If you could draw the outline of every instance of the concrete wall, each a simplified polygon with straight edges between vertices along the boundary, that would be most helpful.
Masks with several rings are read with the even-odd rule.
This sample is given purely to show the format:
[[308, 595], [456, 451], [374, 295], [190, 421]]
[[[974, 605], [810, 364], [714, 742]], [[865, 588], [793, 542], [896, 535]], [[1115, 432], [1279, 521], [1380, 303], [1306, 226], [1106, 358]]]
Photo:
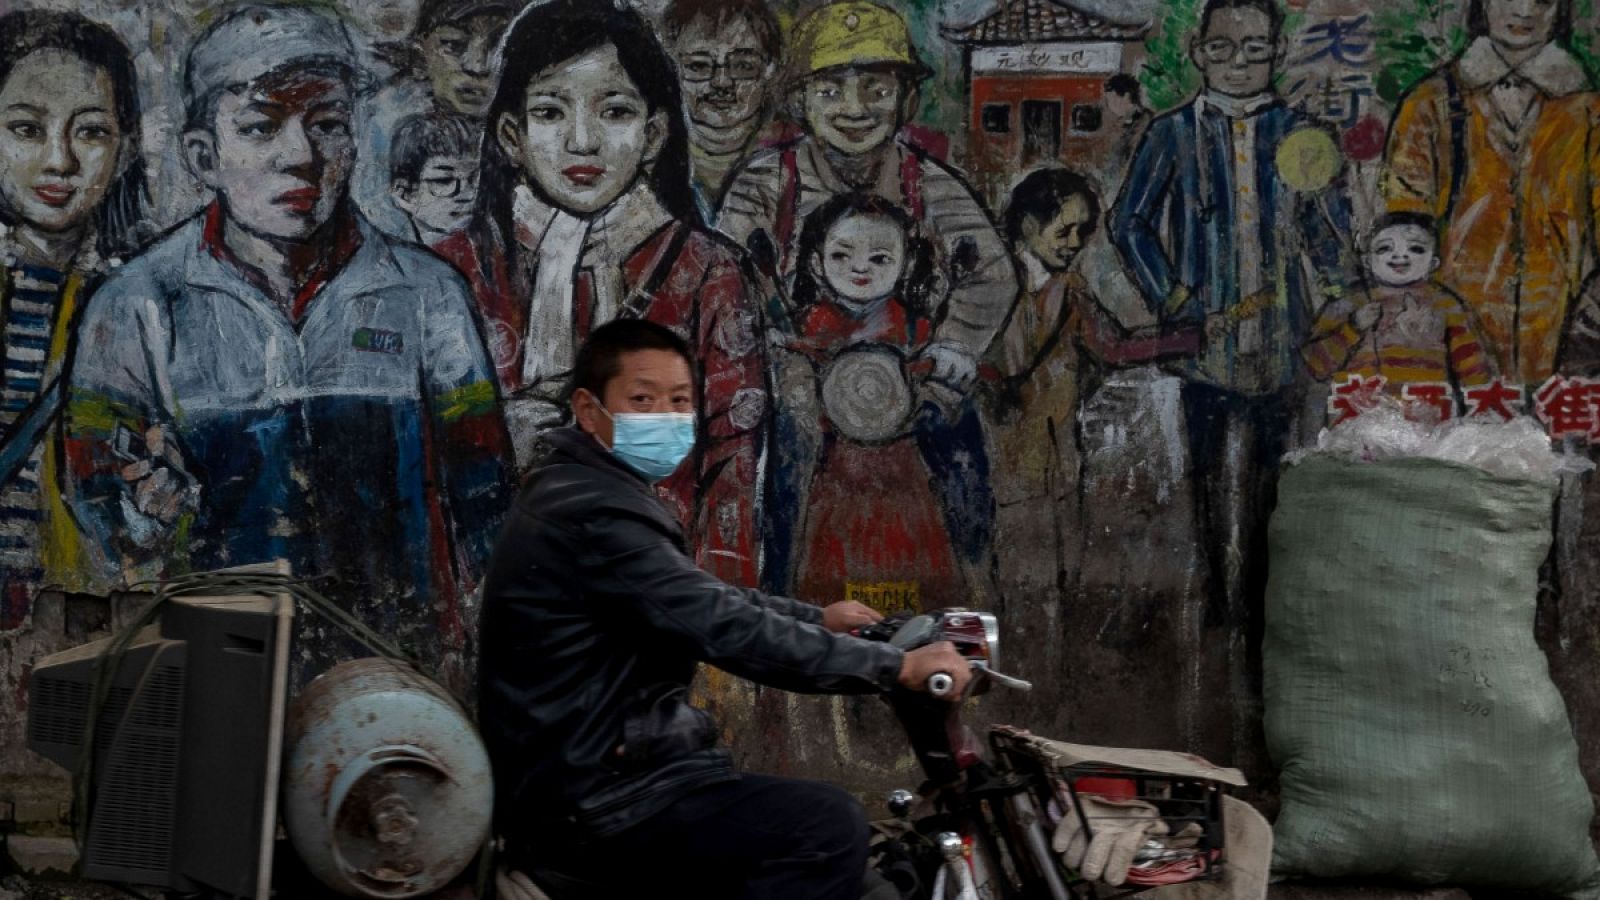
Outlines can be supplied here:
[[[731, 482], [703, 479], [678, 493], [701, 529], [738, 551], [727, 575], [826, 600], [851, 595], [885, 607], [969, 602], [1003, 614], [1007, 670], [1037, 683], [1033, 694], [984, 698], [979, 716], [1078, 742], [1183, 748], [1244, 769], [1269, 807], [1276, 792], [1261, 733], [1260, 648], [1264, 525], [1276, 453], [1304, 444], [1322, 425], [1338, 371], [1309, 372], [1300, 355], [1329, 304], [1370, 287], [1356, 243], [1385, 208], [1446, 214], [1440, 276], [1484, 327], [1470, 372], [1441, 370], [1420, 382], [1475, 381], [1492, 371], [1531, 393], [1555, 371], [1554, 348], [1572, 349], [1566, 374], [1587, 374], [1571, 324], [1595, 260], [1593, 207], [1571, 192], [1600, 178], [1583, 157], [1549, 149], [1561, 136], [1516, 137], [1527, 152], [1509, 170], [1522, 200], [1570, 228], [1556, 237], [1497, 231], [1459, 218], [1478, 200], [1500, 209], [1498, 171], [1474, 155], [1460, 180], [1418, 184], [1418, 158], [1450, 152], [1449, 130], [1393, 126], [1405, 90], [1469, 45], [1464, 5], [1303, 0], [1286, 9], [1281, 42], [1256, 61], [1290, 111], [1258, 133], [1257, 204], [1222, 174], [1179, 173], [1163, 193], [1149, 181], [1122, 191], [1125, 170], [1145, 146], [1151, 170], [1203, 157], [1155, 115], [1187, 103], [1202, 82], [1188, 51], [1199, 15], [1196, 0], [1080, 1], [1078, 33], [1047, 42], [1097, 41], [1095, 29], [1135, 29], [1115, 70], [1137, 76], [1148, 110], [1106, 110], [1098, 140], [1064, 147], [1059, 162], [1087, 176], [1104, 215], [1076, 220], [1087, 241], [1028, 283], [1022, 239], [995, 270], [1022, 274], [1023, 292], [982, 296], [993, 321], [965, 346], [985, 367], [966, 394], [918, 393], [944, 402], [919, 431], [903, 426], [871, 447], [839, 442], [804, 375], [797, 395], [783, 379], [797, 365], [815, 381], [827, 356], [861, 334], [798, 358], [776, 343], [754, 351], [756, 385], [772, 399], [744, 420]], [[244, 511], [261, 540], [236, 540], [241, 523], [210, 506], [230, 488], [206, 479], [257, 444], [260, 430], [185, 432], [181, 422], [134, 416], [132, 455], [88, 405], [143, 348], [94, 286], [125, 285], [140, 250], [204, 206], [213, 191], [181, 152], [183, 54], [221, 10], [206, 2], [0, 4], [2, 10], [48, 7], [109, 24], [133, 62], [142, 110], [140, 153], [123, 130], [117, 164], [93, 167], [92, 147], [73, 145], [97, 198], [142, 159], [149, 199], [117, 266], [91, 260], [89, 222], [114, 225], [92, 208], [66, 224], [80, 247], [57, 267], [80, 271], [92, 331], [66, 315], [47, 334], [43, 381], [65, 371], [73, 406], [43, 429], [24, 477], [7, 488], [5, 606], [0, 621], [0, 796], [24, 822], [58, 815], [66, 777], [23, 748], [27, 675], [38, 657], [101, 635], [129, 615], [113, 589], [146, 576], [275, 557], [298, 545], [300, 568], [323, 569], [378, 540], [422, 568], [417, 577], [377, 577], [358, 564], [333, 591], [377, 628], [418, 649], [458, 688], [472, 670], [472, 572], [493, 519], [472, 519], [467, 501], [441, 495], [439, 471], [410, 483], [390, 468], [408, 447], [437, 467], [454, 460], [511, 479], [498, 400], [485, 403], [471, 429], [451, 418], [373, 438], [353, 412], [347, 434], [303, 450], [275, 498]], [[864, 791], [915, 783], [910, 757], [877, 699], [794, 697], [706, 672], [703, 694], [750, 767], [840, 780]], [[335, 184], [378, 226], [409, 240], [421, 236], [391, 201], [384, 161], [407, 112], [482, 113], [448, 98], [453, 76], [406, 63], [438, 52], [438, 29], [412, 40], [413, 4], [337, 4], [377, 82], [351, 117], [351, 175]], [[1592, 479], [1569, 480], [1556, 523], [1557, 553], [1539, 602], [1538, 634], [1569, 707], [1590, 785], [1600, 785], [1600, 695]], [[901, 6], [932, 77], [921, 85], [919, 126], [948, 138], [948, 153], [997, 222], [1022, 174], [1011, 159], [977, 152], [967, 85], [971, 49], [951, 39], [995, 11], [986, 0], [927, 1]], [[0, 135], [0, 197], [6, 197], [12, 322], [22, 263], [38, 264], [36, 238], [62, 204], [24, 202], [45, 162], [16, 129]], [[1203, 224], [1239, 243], [1237, 275], [1218, 274], [1219, 250], [1179, 264], [1193, 296], [1170, 304], [1130, 263], [1179, 256], [1169, 221], [1203, 206], [1222, 218]], [[478, 282], [448, 282], [462, 309], [479, 302], [458, 337], [462, 376], [423, 389], [423, 405], [453, 390], [503, 397], [493, 378], [497, 339]], [[1594, 128], [1590, 4], [1579, 2], [1569, 53], [1550, 50], [1546, 107], [1582, 107], [1573, 120]], [[946, 285], [918, 297], [935, 326], [970, 276], [947, 271]], [[0, 87], [0, 98], [55, 99], [62, 83], [39, 75]], [[336, 652], [324, 636], [307, 632], [301, 679]], [[1550, 313], [1536, 324], [1511, 318], [1510, 290]], [[105, 97], [117, 68], [94, 59], [87, 95]], [[753, 286], [737, 300], [749, 327], [765, 307]], [[233, 334], [216, 335], [219, 373], [234, 365]], [[398, 539], [383, 529], [409, 508], [419, 528]], [[5, 399], [27, 405], [29, 372], [18, 370]], [[499, 28], [457, 35], [470, 56]], [[256, 427], [274, 419], [272, 404], [252, 401]], [[166, 425], [171, 449], [150, 446], [152, 425]], [[929, 340], [892, 337], [914, 358]], [[337, 478], [390, 484], [375, 494]], [[1194, 384], [1222, 385], [1205, 406]], [[1411, 122], [1438, 109], [1413, 100]], [[866, 552], [867, 537], [887, 535], [880, 553]], [[1240, 315], [1247, 294], [1269, 299]]]

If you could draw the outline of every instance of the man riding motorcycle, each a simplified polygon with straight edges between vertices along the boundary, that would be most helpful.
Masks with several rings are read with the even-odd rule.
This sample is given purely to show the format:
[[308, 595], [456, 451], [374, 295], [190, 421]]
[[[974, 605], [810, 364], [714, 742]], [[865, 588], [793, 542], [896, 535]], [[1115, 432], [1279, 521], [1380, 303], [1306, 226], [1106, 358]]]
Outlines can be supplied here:
[[970, 676], [967, 664], [948, 641], [906, 652], [842, 633], [879, 617], [863, 605], [844, 601], [823, 608], [726, 584], [694, 566], [681, 525], [651, 489], [688, 457], [694, 441], [693, 363], [687, 344], [670, 330], [642, 320], [616, 320], [595, 330], [576, 356], [571, 397], [575, 425], [550, 433], [547, 463], [531, 473], [501, 536], [485, 580], [479, 718], [496, 774], [496, 823], [511, 869], [530, 874], [553, 899], [641, 895], [666, 872], [693, 872], [697, 897], [854, 899], [860, 896], [868, 847], [865, 813], [848, 793], [827, 784], [736, 772], [729, 751], [716, 746], [717, 725], [688, 699], [688, 684], [701, 660], [766, 685], [806, 693], [873, 693], [901, 686], [920, 691], [938, 671], [955, 679], [951, 697], [960, 697]]

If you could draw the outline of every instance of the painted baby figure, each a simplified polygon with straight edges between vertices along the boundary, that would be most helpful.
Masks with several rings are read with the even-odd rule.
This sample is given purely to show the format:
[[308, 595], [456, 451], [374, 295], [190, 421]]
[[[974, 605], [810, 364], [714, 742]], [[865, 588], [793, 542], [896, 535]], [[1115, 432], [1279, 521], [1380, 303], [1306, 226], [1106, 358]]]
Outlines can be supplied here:
[[[1408, 418], [1433, 423], [1460, 413], [1461, 387], [1488, 383], [1493, 373], [1469, 313], [1458, 298], [1434, 278], [1440, 265], [1433, 219], [1423, 214], [1400, 212], [1384, 215], [1375, 224], [1363, 257], [1369, 274], [1369, 290], [1355, 302], [1343, 297], [1325, 307], [1303, 353], [1312, 375], [1336, 385], [1330, 407], [1335, 420], [1353, 413], [1349, 407], [1354, 379], [1383, 378], [1382, 391], [1403, 402]], [[1359, 403], [1370, 403], [1375, 394], [1369, 391]]]
[[920, 395], [910, 361], [932, 340], [933, 323], [928, 311], [936, 274], [933, 249], [906, 211], [880, 197], [852, 193], [831, 198], [806, 219], [800, 242], [801, 259], [794, 292], [795, 328], [790, 348], [810, 357], [818, 372], [815, 406], [793, 412], [820, 430], [820, 451], [811, 467], [798, 508], [796, 587], [807, 596], [866, 598], [886, 608], [959, 604], [966, 588], [921, 447], [947, 425], [941, 405]]

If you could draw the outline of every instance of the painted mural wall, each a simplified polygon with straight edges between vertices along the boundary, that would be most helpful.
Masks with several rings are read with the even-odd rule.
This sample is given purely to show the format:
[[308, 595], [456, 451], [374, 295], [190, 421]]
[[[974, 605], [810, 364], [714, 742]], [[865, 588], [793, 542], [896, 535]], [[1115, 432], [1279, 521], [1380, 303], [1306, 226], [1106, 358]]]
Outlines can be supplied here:
[[[520, 0], [239, 4], [86, 0], [0, 4], [0, 686], [0, 786], [58, 774], [20, 749], [26, 678], [33, 659], [92, 637], [126, 615], [115, 591], [154, 576], [283, 558], [463, 691], [471, 689], [477, 578], [519, 474], [538, 461], [541, 434], [564, 423], [563, 395], [576, 346], [595, 325], [623, 315], [653, 319], [688, 337], [701, 359], [698, 452], [660, 491], [690, 525], [701, 564], [729, 580], [816, 600], [857, 599], [883, 610], [969, 604], [1002, 612], [1012, 669], [1042, 686], [1025, 701], [990, 698], [985, 713], [1071, 740], [1191, 748], [1271, 781], [1260, 739], [1259, 639], [1267, 522], [1280, 454], [1389, 394], [1417, 418], [1535, 415], [1574, 453], [1600, 434], [1600, 230], [1600, 75], [1589, 0], [1139, 0], [906, 0], [902, 3], [681, 0], [644, 6], [652, 31], [626, 26], [576, 51], [556, 40], [500, 47]], [[765, 694], [712, 671], [703, 692], [750, 765], [874, 784], [909, 771], [886, 714], [869, 700]], [[1585, 480], [1567, 483], [1539, 626], [1581, 735], [1600, 717]], [[296, 677], [307, 678], [350, 648], [307, 622]]]

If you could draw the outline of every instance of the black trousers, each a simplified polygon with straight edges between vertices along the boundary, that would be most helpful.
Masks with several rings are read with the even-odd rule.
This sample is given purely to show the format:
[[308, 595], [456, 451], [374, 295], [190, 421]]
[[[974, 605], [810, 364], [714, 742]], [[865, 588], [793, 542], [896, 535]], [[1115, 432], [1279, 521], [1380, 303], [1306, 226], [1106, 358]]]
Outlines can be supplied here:
[[1291, 426], [1294, 406], [1287, 392], [1250, 397], [1191, 380], [1183, 385], [1181, 395], [1190, 452], [1192, 483], [1196, 496], [1196, 528], [1210, 568], [1208, 623], [1236, 627], [1260, 624], [1258, 615], [1266, 585], [1267, 524], [1275, 502], [1279, 463]]
[[745, 774], [738, 780], [711, 785], [694, 791], [660, 813], [614, 837], [573, 844], [555, 840], [512, 851], [511, 865], [524, 871], [555, 900], [591, 900], [614, 897], [688, 897], [724, 900], [861, 900], [868, 853], [869, 831], [861, 804], [841, 788], [818, 782]]

